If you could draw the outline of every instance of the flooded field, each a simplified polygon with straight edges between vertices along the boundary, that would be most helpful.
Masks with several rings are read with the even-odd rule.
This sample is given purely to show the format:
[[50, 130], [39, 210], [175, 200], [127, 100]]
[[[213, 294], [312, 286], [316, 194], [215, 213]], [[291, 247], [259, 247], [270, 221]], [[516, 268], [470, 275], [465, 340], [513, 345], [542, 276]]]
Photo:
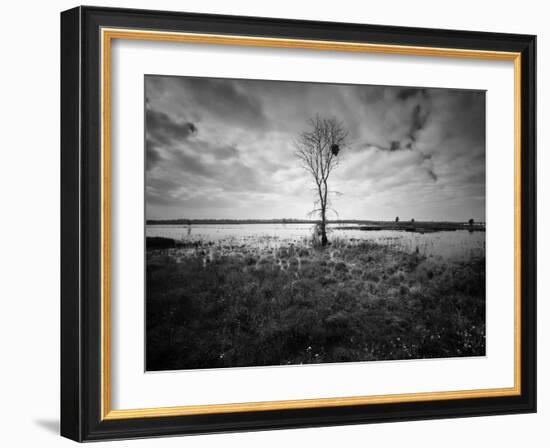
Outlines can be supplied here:
[[[218, 246], [227, 248], [246, 246], [250, 249], [275, 249], [292, 244], [298, 246], [307, 245], [313, 232], [313, 224], [194, 224], [192, 225], [148, 225], [146, 229], [146, 237], [164, 237], [187, 243], [214, 243]], [[485, 232], [471, 232], [467, 230], [443, 231], [424, 233], [393, 230], [361, 230], [358, 224], [341, 223], [329, 226], [329, 239], [352, 245], [364, 242], [372, 242], [411, 253], [416, 252], [429, 257], [440, 257], [450, 260], [466, 259], [472, 256], [480, 256], [485, 254]], [[345, 231], [335, 227], [346, 227]]]
[[189, 225], [147, 225], [147, 370], [205, 368], [471, 356], [483, 356], [485, 352], [485, 231], [461, 230], [420, 233], [394, 230], [361, 230], [359, 226], [345, 225], [346, 229], [330, 229], [328, 247], [322, 248], [312, 242], [312, 224], [195, 224]]

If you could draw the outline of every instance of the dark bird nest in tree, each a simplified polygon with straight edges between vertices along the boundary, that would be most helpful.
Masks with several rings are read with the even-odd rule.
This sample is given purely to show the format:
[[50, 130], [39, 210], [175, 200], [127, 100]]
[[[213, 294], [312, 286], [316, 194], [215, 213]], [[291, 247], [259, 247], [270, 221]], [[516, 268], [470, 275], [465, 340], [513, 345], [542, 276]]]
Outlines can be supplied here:
[[340, 148], [338, 144], [332, 144], [331, 147], [332, 154], [335, 156], [337, 156], [340, 150]]

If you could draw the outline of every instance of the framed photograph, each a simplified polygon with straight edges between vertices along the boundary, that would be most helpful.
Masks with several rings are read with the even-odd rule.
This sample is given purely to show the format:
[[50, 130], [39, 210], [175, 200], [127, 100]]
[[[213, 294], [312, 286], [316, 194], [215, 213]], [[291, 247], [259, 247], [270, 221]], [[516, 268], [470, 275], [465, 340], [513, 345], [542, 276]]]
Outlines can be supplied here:
[[78, 441], [536, 412], [536, 345], [535, 36], [88, 7], [79, 7], [61, 13], [61, 256], [61, 434]]

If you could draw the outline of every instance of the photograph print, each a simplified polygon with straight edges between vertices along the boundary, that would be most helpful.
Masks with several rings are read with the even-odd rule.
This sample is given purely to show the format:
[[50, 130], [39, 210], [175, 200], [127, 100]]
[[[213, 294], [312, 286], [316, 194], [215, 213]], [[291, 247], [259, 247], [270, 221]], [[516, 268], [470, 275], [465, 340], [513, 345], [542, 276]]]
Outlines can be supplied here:
[[146, 75], [144, 79], [145, 157], [146, 371], [381, 361], [486, 356], [485, 226], [486, 193], [486, 122], [485, 91], [438, 88]]

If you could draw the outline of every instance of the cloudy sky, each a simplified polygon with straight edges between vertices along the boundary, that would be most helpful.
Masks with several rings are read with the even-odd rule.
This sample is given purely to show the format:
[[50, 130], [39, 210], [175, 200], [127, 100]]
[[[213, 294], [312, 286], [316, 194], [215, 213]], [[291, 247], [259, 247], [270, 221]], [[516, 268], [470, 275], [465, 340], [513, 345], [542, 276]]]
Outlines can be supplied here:
[[336, 118], [347, 127], [349, 146], [338, 155], [343, 159], [329, 180], [331, 188], [341, 193], [331, 199], [340, 219], [405, 220], [485, 220], [485, 93], [480, 91], [378, 86], [156, 76], [147, 75], [145, 82], [146, 213], [148, 219], [192, 218], [306, 218], [313, 205], [314, 192], [312, 179], [296, 160], [294, 142], [301, 132], [308, 130], [308, 120], [316, 115]]

